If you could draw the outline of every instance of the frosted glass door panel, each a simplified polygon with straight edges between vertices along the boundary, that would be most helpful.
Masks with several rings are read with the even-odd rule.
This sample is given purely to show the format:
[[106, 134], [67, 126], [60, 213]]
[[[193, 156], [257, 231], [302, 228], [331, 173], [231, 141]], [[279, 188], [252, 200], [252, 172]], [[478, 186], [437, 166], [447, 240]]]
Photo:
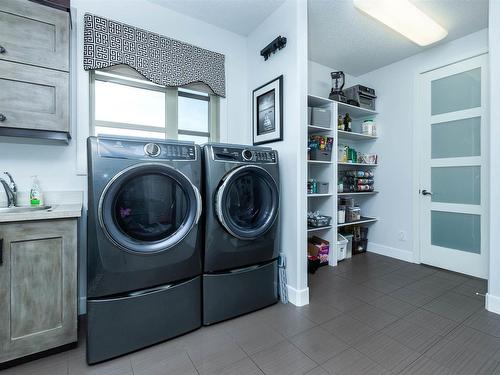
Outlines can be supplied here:
[[440, 123], [431, 125], [431, 159], [459, 157], [481, 156], [481, 117], [474, 117], [453, 121]]
[[431, 82], [431, 114], [435, 115], [473, 108], [481, 107], [481, 68], [476, 68], [471, 70], [438, 79]]
[[481, 202], [481, 171], [479, 166], [462, 166], [458, 167], [431, 167], [431, 178], [432, 202], [464, 204], [470, 204], [479, 205]]
[[481, 254], [481, 220], [479, 215], [457, 213], [436, 211], [431, 211], [431, 245], [454, 249], [470, 253]]

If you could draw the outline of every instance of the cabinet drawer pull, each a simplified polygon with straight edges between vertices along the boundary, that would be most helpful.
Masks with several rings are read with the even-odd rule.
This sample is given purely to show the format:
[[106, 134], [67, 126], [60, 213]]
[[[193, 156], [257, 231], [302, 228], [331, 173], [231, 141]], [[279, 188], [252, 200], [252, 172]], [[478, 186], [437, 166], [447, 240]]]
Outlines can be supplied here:
[[3, 239], [4, 238], [0, 239], [0, 267], [3, 263]]
[[0, 122], [4, 122], [7, 118], [3, 113], [0, 113]]
[[2, 46], [0, 44], [0, 54], [4, 54], [6, 51], [6, 49]]

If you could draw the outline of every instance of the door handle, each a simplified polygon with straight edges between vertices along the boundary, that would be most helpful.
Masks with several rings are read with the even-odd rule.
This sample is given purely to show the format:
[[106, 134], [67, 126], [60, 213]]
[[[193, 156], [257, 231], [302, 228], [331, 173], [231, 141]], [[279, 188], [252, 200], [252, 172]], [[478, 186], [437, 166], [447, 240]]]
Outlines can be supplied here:
[[0, 54], [4, 54], [6, 51], [6, 49], [2, 46], [0, 44]]
[[8, 118], [2, 113], [0, 113], [0, 122], [2, 122], [6, 120]]
[[425, 196], [429, 195], [430, 196], [434, 195], [433, 194], [433, 193], [424, 189], [425, 190], [422, 190], [421, 194]]

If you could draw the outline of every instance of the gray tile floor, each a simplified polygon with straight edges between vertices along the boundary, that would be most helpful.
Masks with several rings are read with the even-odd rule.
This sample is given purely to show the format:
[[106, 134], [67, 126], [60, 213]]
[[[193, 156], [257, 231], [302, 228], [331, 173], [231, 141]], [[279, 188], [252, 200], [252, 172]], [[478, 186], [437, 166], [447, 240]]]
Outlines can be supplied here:
[[310, 305], [301, 308], [279, 304], [233, 320], [202, 329], [171, 341], [95, 366], [86, 366], [83, 338], [77, 349], [6, 370], [4, 375], [17, 374], [57, 375], [61, 374], [138, 375], [216, 374], [221, 375], [295, 375], [358, 375], [402, 374], [407, 375], [500, 374], [500, 316], [484, 311], [484, 298], [476, 296], [475, 292], [485, 293], [486, 282], [428, 267], [403, 262], [374, 254], [364, 254], [342, 262], [337, 268], [323, 267], [314, 275], [310, 275]]

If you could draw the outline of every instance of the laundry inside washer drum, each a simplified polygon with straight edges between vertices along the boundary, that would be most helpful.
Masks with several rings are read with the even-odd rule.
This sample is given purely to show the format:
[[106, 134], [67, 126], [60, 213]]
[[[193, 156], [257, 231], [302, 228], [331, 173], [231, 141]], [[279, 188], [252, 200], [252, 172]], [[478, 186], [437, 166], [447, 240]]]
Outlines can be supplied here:
[[113, 202], [114, 216], [115, 223], [122, 233], [135, 240], [150, 242], [158, 241], [167, 238], [178, 230], [186, 220], [189, 208], [185, 192], [175, 180], [162, 174], [148, 174], [133, 178], [120, 189]]

